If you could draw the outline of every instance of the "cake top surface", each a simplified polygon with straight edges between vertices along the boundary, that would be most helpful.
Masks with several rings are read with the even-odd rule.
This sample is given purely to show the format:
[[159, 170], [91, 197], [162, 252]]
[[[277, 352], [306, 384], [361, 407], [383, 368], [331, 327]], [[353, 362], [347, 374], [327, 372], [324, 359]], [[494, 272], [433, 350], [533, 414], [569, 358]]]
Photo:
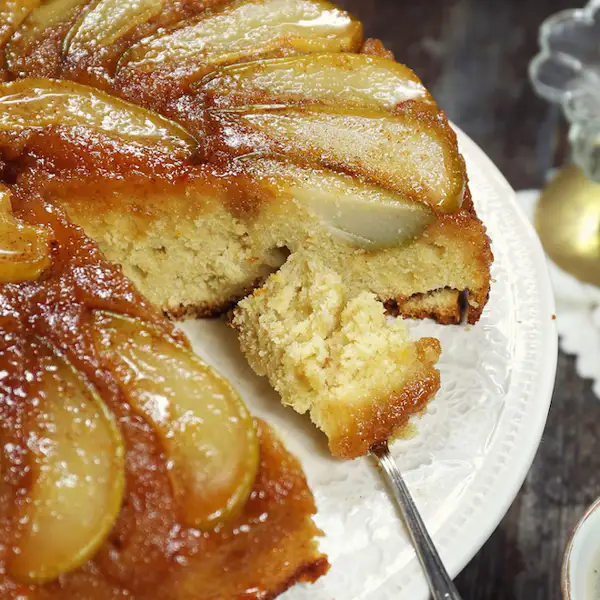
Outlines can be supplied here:
[[435, 213], [459, 213], [466, 185], [464, 165], [457, 148], [455, 135], [422, 83], [410, 69], [391, 60], [376, 42], [363, 43], [361, 24], [345, 12], [322, 0], [165, 1], [63, 0], [28, 11], [8, 6], [6, 20], [13, 25], [12, 36], [5, 35], [5, 79], [16, 79], [0, 86], [0, 166], [4, 161], [5, 181], [31, 171], [34, 166], [55, 178], [181, 180], [225, 177], [237, 200], [227, 206], [273, 201], [253, 190], [251, 201], [236, 179], [240, 175], [256, 184], [265, 174], [246, 168], [248, 157], [275, 157], [308, 171], [316, 169], [348, 174], [367, 185], [379, 186], [402, 202], [423, 205]]

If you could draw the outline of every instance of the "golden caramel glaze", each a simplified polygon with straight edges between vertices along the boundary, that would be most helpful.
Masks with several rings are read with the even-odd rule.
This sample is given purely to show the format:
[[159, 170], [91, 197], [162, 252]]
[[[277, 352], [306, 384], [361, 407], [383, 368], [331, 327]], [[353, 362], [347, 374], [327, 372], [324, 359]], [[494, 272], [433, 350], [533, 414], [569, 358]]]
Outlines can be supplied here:
[[[26, 222], [47, 228], [51, 236], [52, 264], [38, 280], [0, 285], [0, 370], [7, 375], [0, 380], [0, 410], [3, 453], [1, 459], [3, 484], [0, 488], [0, 574], [0, 598], [101, 599], [132, 597], [163, 600], [254, 598], [272, 598], [297, 581], [313, 581], [328, 570], [327, 560], [317, 550], [313, 539], [320, 533], [311, 520], [315, 506], [298, 461], [289, 455], [265, 424], [257, 423], [261, 447], [259, 474], [242, 515], [206, 534], [180, 525], [160, 441], [147, 422], [130, 409], [120, 388], [96, 352], [90, 329], [94, 308], [137, 317], [151, 323], [183, 345], [188, 343], [156, 310], [145, 301], [117, 267], [106, 262], [95, 244], [77, 227], [68, 223], [57, 209], [21, 195], [15, 199], [16, 214]], [[35, 389], [39, 367], [31, 348], [39, 338], [55, 347], [93, 384], [116, 419], [126, 446], [126, 494], [120, 517], [107, 540], [91, 562], [51, 583], [32, 587], [16, 583], [6, 573], [6, 565], [10, 563], [16, 515], [30, 485], [25, 427], [34, 410]]]
[[[304, 55], [275, 59], [264, 59], [218, 68], [192, 84], [192, 89], [199, 97], [206, 96], [203, 100], [206, 106], [212, 109], [279, 104], [304, 106], [319, 105], [353, 108], [370, 108], [384, 112], [394, 112], [398, 105], [409, 99], [418, 100], [427, 104], [436, 105], [429, 93], [412, 70], [405, 66], [385, 58], [352, 53], [323, 53], [315, 55]], [[373, 88], [378, 91], [373, 97]]]
[[227, 5], [232, 0], [163, 0], [161, 12], [153, 15], [146, 21], [135, 25], [111, 44], [94, 49], [82, 49], [65, 54], [63, 47], [62, 51], [63, 57], [61, 77], [75, 80], [97, 87], [115, 89], [114, 78], [117, 63], [120, 58], [132, 45], [164, 28], [169, 28], [182, 21], [186, 21], [212, 7]]
[[48, 176], [54, 181], [81, 181], [92, 186], [104, 181], [125, 180], [133, 185], [140, 182], [162, 181], [172, 183], [185, 180], [190, 175], [190, 166], [185, 162], [167, 154], [159, 148], [144, 147], [135, 142], [128, 143], [92, 130], [57, 127], [46, 129], [29, 129], [18, 133], [0, 132], [0, 180], [5, 183], [12, 184], [21, 176], [27, 186], [34, 187], [36, 182], [45, 180], [49, 183]]
[[17, 77], [26, 77], [30, 74], [41, 77], [47, 77], [58, 78], [62, 69], [61, 60], [61, 53], [62, 41], [79, 14], [84, 10], [87, 0], [54, 0], [29, 14], [6, 43], [3, 52], [11, 79]]
[[[145, 22], [136, 25], [106, 46], [92, 49], [93, 65], [88, 64], [86, 51], [69, 48], [82, 21], [102, 3], [98, 0], [91, 1], [66, 0], [67, 6], [62, 19], [40, 34], [33, 44], [32, 52], [54, 38], [63, 40], [52, 59], [44, 53], [42, 70], [27, 51], [21, 50], [21, 59], [31, 67], [21, 69], [14, 67], [12, 72], [19, 77], [40, 75], [65, 78], [106, 88], [113, 93], [153, 109], [178, 121], [202, 142], [195, 161], [210, 162], [220, 155], [239, 155], [249, 153], [286, 153], [296, 161], [312, 162], [366, 176], [381, 184], [393, 187], [404, 182], [397, 170], [381, 173], [356, 157], [336, 157], [339, 148], [326, 149], [300, 144], [299, 148], [259, 128], [249, 127], [247, 118], [231, 121], [225, 112], [215, 110], [215, 94], [205, 93], [198, 83], [204, 72], [213, 70], [222, 64], [218, 55], [206, 61], [206, 69], [198, 68], [198, 60], [192, 60], [194, 89], [190, 90], [185, 60], [173, 62], [171, 45], [166, 45], [148, 67], [129, 69], [132, 59], [144, 48], [152, 49], [155, 42], [195, 28], [222, 16], [238, 12], [247, 7], [240, 2], [220, 4], [210, 11], [212, 0], [187, 3], [167, 2], [158, 14], [154, 5]], [[431, 99], [426, 92], [422, 102], [408, 101], [400, 103], [394, 112], [398, 118], [431, 134], [446, 151], [444, 159], [450, 181], [447, 193], [459, 202], [465, 183], [464, 165], [457, 149], [455, 136], [444, 113], [429, 105]], [[322, 10], [348, 22], [344, 27], [356, 32], [341, 37], [337, 51], [356, 52], [361, 50], [372, 56], [387, 57], [384, 48], [373, 40], [363, 43], [359, 24], [328, 3], [322, 2]], [[289, 96], [277, 97], [228, 94], [219, 98], [218, 108], [230, 109], [248, 105], [249, 101], [289, 106]], [[261, 58], [327, 51], [330, 36], [324, 36], [322, 49], [296, 47], [283, 37], [282, 43], [273, 47], [258, 45], [257, 50]], [[409, 198], [432, 185], [434, 177], [410, 181], [406, 192]], [[345, 126], [367, 125], [374, 114], [358, 112]], [[113, 72], [115, 67], [109, 56], [120, 56], [117, 81], [105, 74]], [[240, 54], [232, 58], [232, 62], [246, 61], [256, 56]], [[16, 47], [23, 33], [19, 30], [10, 42]], [[310, 117], [321, 119], [318, 109]], [[454, 203], [450, 201], [448, 210], [455, 210]], [[57, 66], [48, 71], [48, 66], [56, 62]], [[210, 29], [202, 34], [210, 35]], [[100, 77], [98, 69], [104, 70]]]
[[[27, 20], [8, 42], [6, 52], [9, 77], [47, 77], [69, 79], [104, 89], [153, 109], [168, 112], [168, 106], [188, 90], [189, 83], [216, 67], [212, 63], [196, 59], [190, 61], [185, 70], [181, 64], [156, 65], [150, 72], [133, 68], [123, 68], [130, 50], [152, 38], [171, 34], [190, 27], [216, 14], [227, 12], [229, 4], [236, 4], [235, 0], [153, 0], [154, 4], [163, 4], [159, 11], [149, 6], [147, 11], [140, 11], [140, 23], [134, 19], [106, 44], [92, 44], [88, 47], [72, 45], [71, 41], [82, 21], [99, 4], [99, 0], [61, 0], [65, 8], [55, 11], [47, 29], [39, 27], [36, 35], [31, 34], [32, 28]], [[362, 44], [362, 24], [323, 0], [324, 8], [343, 16], [348, 22], [348, 35], [336, 43], [334, 35], [325, 35], [321, 44], [309, 44], [305, 47], [294, 42], [293, 36], [288, 36], [245, 53], [239, 52], [225, 63], [256, 57], [279, 57], [330, 49], [336, 51], [358, 51]], [[135, 2], [139, 7], [150, 2]]]
[[8, 40], [19, 26], [25, 19], [31, 10], [39, 6], [40, 0], [3, 0], [0, 3], [0, 82], [8, 79], [9, 75], [3, 50]]
[[[261, 58], [272, 58], [324, 52], [357, 52], [362, 43], [362, 26], [360, 22], [325, 0], [257, 0], [253, 3], [237, 0], [178, 23], [138, 42], [122, 55], [117, 65], [114, 86], [123, 97], [131, 98], [159, 111], [168, 111], [171, 104], [177, 102], [181, 96], [188, 93], [190, 84], [219, 66]], [[256, 11], [260, 11], [260, 17], [254, 18]]]
[[[200, 161], [209, 162], [219, 156], [243, 156], [255, 153], [266, 156], [286, 156], [297, 164], [308, 167], [324, 166], [331, 169], [362, 177], [386, 188], [399, 191], [405, 198], [431, 205], [437, 211], [455, 213], [465, 199], [466, 171], [463, 157], [458, 153], [456, 135], [450, 126], [444, 113], [423, 103], [410, 100], [397, 107], [393, 118], [370, 110], [349, 110], [339, 114], [334, 107], [314, 107], [278, 105], [243, 109], [208, 110], [202, 120], [203, 131], [191, 130], [199, 141], [197, 156]], [[443, 183], [443, 191], [438, 198], [439, 174], [429, 171], [414, 176], [406, 171], [387, 168], [388, 158], [381, 147], [373, 147], [364, 152], [360, 140], [367, 131], [379, 130], [383, 121], [399, 124], [406, 132], [414, 124], [440, 143], [445, 150], [444, 162], [448, 181]], [[345, 155], [340, 155], [338, 147], [325, 148], [321, 141], [338, 135], [345, 128], [343, 143]], [[396, 140], [386, 131], [377, 142], [400, 146], [401, 140]], [[302, 132], [304, 119], [316, 126]], [[405, 159], [410, 162], [417, 157], [410, 155]], [[380, 161], [374, 160], [378, 150]]]
[[394, 54], [390, 50], [386, 49], [381, 40], [376, 39], [372, 38], [368, 38], [364, 42], [360, 52], [367, 55], [394, 60]]
[[0, 88], [0, 133], [12, 135], [28, 132], [59, 128], [72, 131], [80, 130], [99, 133], [128, 145], [134, 144], [154, 150], [159, 150], [165, 155], [175, 158], [190, 158], [196, 146], [196, 140], [179, 125], [139, 106], [122, 100], [95, 88], [66, 80], [52, 80], [44, 78], [26, 78], [2, 84]]
[[[206, 70], [198, 67], [198, 60], [192, 61], [192, 79], [188, 78], [187, 66], [170, 58], [171, 46], [167, 45], [162, 52], [165, 64], [154, 58], [150, 68], [128, 68], [139, 47], [152, 49], [154, 42], [194, 28], [224, 15], [239, 13], [245, 4], [236, 1], [209, 11], [196, 4], [197, 17], [189, 18], [168, 3], [160, 14], [150, 17], [148, 23], [139, 25], [104, 49], [95, 50], [99, 62], [109, 70], [110, 60], [100, 57], [117, 45], [121, 50], [113, 50], [117, 56], [125, 46], [131, 48], [121, 59], [117, 80], [105, 80], [111, 92], [153, 109], [179, 122], [202, 142], [194, 159], [198, 162], [213, 162], [218, 157], [252, 153], [275, 154], [284, 153], [295, 161], [318, 164], [365, 176], [380, 184], [394, 188], [398, 186], [411, 199], [438, 184], [439, 179], [425, 168], [417, 179], [401, 176], [402, 169], [379, 169], [357, 155], [339, 156], [341, 147], [325, 148], [297, 140], [299, 144], [287, 142], [297, 137], [290, 132], [290, 137], [269, 134], [268, 126], [282, 131], [283, 120], [308, 119], [303, 128], [315, 119], [317, 128], [332, 126], [350, 131], [357, 126], [375, 128], [391, 126], [417, 128], [437, 142], [436, 151], [443, 150], [447, 181], [441, 198], [432, 198], [432, 204], [448, 202], [443, 212], [455, 210], [460, 203], [466, 180], [463, 161], [458, 152], [455, 136], [444, 114], [433, 105], [427, 91], [421, 102], [410, 100], [400, 103], [393, 112], [397, 118], [383, 122], [376, 111], [358, 110], [353, 114], [321, 113], [318, 106], [309, 111], [308, 102], [298, 101], [300, 105], [296, 110], [276, 111], [261, 117], [262, 108], [252, 109], [248, 102], [261, 102], [286, 107], [291, 103], [289, 96], [277, 97], [227, 94], [219, 97], [218, 107], [226, 110], [215, 110], [215, 94], [204, 93], [200, 79], [205, 71], [210, 71], [221, 65], [218, 56], [206, 62]], [[69, 34], [62, 29], [64, 22], [54, 25], [51, 35], [43, 35], [41, 39], [44, 43], [55, 34], [64, 40], [59, 68], [50, 75], [98, 85], [97, 81], [85, 75], [92, 70], [78, 51], [71, 58], [76, 68], [67, 66], [69, 42], [74, 37], [71, 33], [86, 15], [77, 8], [76, 24], [69, 19]], [[357, 51], [362, 48], [368, 53], [381, 57], [385, 52], [372, 41], [363, 47], [363, 40], [353, 33], [346, 41], [343, 37], [338, 50]], [[301, 54], [303, 50], [289, 45], [285, 39], [279, 46], [257, 46], [260, 58]], [[137, 46], [133, 43], [138, 28], [150, 27], [156, 20], [162, 24], [158, 36], [146, 36]], [[254, 125], [257, 118], [277, 121], [267, 125]], [[19, 76], [39, 74], [34, 66], [30, 71], [17, 71]], [[227, 113], [228, 109], [243, 107], [246, 114]], [[246, 61], [255, 56], [236, 56], [233, 62]], [[348, 136], [347, 146], [350, 150], [357, 141]], [[378, 141], [392, 140], [388, 131]], [[86, 8], [92, 12], [98, 4], [97, 0]], [[335, 11], [324, 1], [322, 10]], [[307, 104], [307, 114], [302, 114], [302, 104]], [[324, 36], [325, 52], [329, 38]], [[342, 19], [355, 23], [345, 14]], [[336, 119], [335, 124], [326, 124], [330, 119]], [[191, 80], [195, 83], [193, 90], [189, 88]], [[413, 73], [411, 77], [422, 86]]]
[[78, 52], [70, 54], [65, 52], [64, 42], [72, 27], [76, 25], [85, 10], [90, 8], [95, 4], [94, 0], [73, 0], [73, 7], [65, 11], [62, 19], [43, 29], [35, 39], [21, 41], [19, 34], [11, 41], [15, 51], [19, 49], [19, 57], [10, 61], [11, 47], [7, 52], [10, 72], [13, 77], [59, 77], [75, 80], [102, 88], [110, 87], [116, 63], [125, 50], [133, 44], [163, 27], [167, 27], [200, 13], [213, 6], [225, 4], [228, 0], [163, 0], [162, 9], [159, 13], [149, 17], [147, 21], [137, 24], [109, 45], [92, 50]]
[[0, 283], [17, 282], [37, 278], [50, 265], [49, 246], [49, 236], [47, 230], [41, 227], [27, 225], [14, 218], [12, 211], [12, 205], [8, 188], [0, 184]]
[[[355, 458], [367, 454], [373, 446], [386, 441], [396, 432], [400, 432], [408, 423], [410, 418], [423, 410], [440, 388], [440, 372], [436, 369], [431, 368], [425, 371], [425, 375], [418, 377], [407, 386], [391, 396], [373, 400], [371, 404], [355, 408], [351, 420], [339, 419], [344, 425], [329, 441], [329, 447], [333, 455], [347, 459]], [[423, 338], [416, 342], [416, 352], [423, 365], [432, 365], [437, 362], [441, 349], [439, 341], [433, 338]]]
[[[109, 136], [99, 131], [62, 127], [23, 130], [17, 133], [0, 131], [0, 182], [9, 185], [18, 183], [20, 188], [37, 192], [44, 196], [57, 188], [72, 189], [80, 197], [85, 191], [95, 212], [110, 208], [109, 199], [113, 190], [119, 189], [124, 197], [130, 191], [140, 190], [139, 210], [144, 206], [144, 189], [182, 189], [191, 183], [207, 190], [205, 203], [218, 198], [236, 218], [256, 218], [266, 206], [285, 200], [260, 184], [260, 175], [250, 162], [232, 159], [218, 132], [222, 124], [205, 124], [206, 136], [199, 132], [200, 141], [194, 155], [187, 159], [167, 154], [159, 148], [148, 147], [135, 142]], [[460, 211], [438, 215], [438, 221], [462, 223], [470, 217], [476, 217], [470, 197], [467, 192]], [[191, 204], [183, 197], [177, 210], [185, 210], [190, 216], [202, 214], [209, 208], [201, 203]], [[299, 157], [293, 162], [299, 166], [320, 168], [314, 156]], [[147, 205], [148, 217], [153, 216], [152, 205]], [[251, 149], [240, 147], [240, 154], [245, 154]], [[273, 156], [277, 158], [279, 152], [273, 151]]]

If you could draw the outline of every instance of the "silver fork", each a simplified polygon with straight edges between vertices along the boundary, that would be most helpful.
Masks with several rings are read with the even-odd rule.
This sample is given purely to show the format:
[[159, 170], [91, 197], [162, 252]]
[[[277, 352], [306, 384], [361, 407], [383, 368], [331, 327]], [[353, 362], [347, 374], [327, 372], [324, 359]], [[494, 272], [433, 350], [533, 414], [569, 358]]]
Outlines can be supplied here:
[[397, 466], [389, 451], [388, 444], [385, 442], [374, 446], [371, 450], [372, 455], [376, 458], [378, 463], [397, 504], [428, 583], [433, 600], [462, 600], [443, 564], [430, 536]]

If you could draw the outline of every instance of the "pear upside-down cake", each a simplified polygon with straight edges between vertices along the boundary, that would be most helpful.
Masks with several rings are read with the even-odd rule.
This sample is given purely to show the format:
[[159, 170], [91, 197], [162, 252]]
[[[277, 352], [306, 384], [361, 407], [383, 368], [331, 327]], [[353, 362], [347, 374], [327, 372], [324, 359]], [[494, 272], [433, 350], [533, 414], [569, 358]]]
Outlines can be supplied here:
[[297, 581], [313, 581], [328, 570], [327, 559], [319, 553], [314, 540], [320, 533], [312, 521], [314, 501], [299, 465], [264, 422], [253, 422], [233, 387], [194, 356], [183, 336], [137, 292], [116, 266], [107, 263], [93, 242], [41, 199], [16, 202], [18, 209], [13, 215], [7, 192], [0, 192], [0, 420], [2, 483], [0, 490], [0, 599], [106, 600], [118, 598], [220, 600], [273, 597]]
[[[271, 598], [297, 580], [314, 580], [328, 567], [314, 546], [313, 502], [300, 468], [264, 424], [252, 422], [229, 385], [197, 361], [165, 319], [222, 314], [242, 299], [233, 320], [249, 362], [300, 412], [306, 412], [327, 435], [335, 456], [357, 457], [404, 425], [437, 392], [439, 343], [432, 339], [411, 341], [401, 320], [387, 324], [385, 311], [447, 323], [477, 322], [489, 296], [491, 255], [489, 240], [472, 204], [463, 160], [447, 118], [412, 71], [396, 62], [377, 40], [363, 40], [360, 22], [323, 0], [12, 0], [0, 4], [0, 178], [12, 191], [16, 214], [1, 217], [17, 250], [0, 249], [0, 329], [0, 408], [3, 412], [2, 521], [7, 542], [0, 549], [1, 598]], [[50, 258], [42, 249], [51, 240]]]

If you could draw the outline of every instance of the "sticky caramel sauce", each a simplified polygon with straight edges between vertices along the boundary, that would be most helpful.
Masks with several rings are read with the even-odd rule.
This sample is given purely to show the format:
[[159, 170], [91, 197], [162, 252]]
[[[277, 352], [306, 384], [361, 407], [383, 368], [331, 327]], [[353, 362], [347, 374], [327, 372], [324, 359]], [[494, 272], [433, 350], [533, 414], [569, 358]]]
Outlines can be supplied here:
[[[207, 127], [193, 154], [188, 157], [178, 156], [137, 142], [114, 138], [92, 129], [55, 127], [25, 130], [21, 132], [0, 132], [0, 183], [14, 186], [24, 197], [39, 196], [51, 203], [55, 202], [67, 209], [75, 203], [85, 203], [85, 208], [96, 216], [115, 211], [134, 211], [136, 215], [150, 219], [166, 211], [177, 214], [180, 219], [193, 219], [200, 215], [214, 210], [213, 202], [222, 202], [235, 217], [242, 219], [254, 218], [259, 214], [262, 205], [277, 201], [242, 161], [232, 159], [223, 144], [218, 143], [219, 130]], [[163, 194], [179, 200], [169, 205], [153, 203], [152, 198], [161, 198]]]
[[[65, 51], [63, 41], [84, 14], [89, 3], [83, 2], [66, 13], [61, 21], [40, 31], [29, 44], [21, 44], [19, 48], [19, 57], [11, 66], [11, 72], [6, 74], [6, 78], [21, 77], [47, 77], [69, 79], [115, 93], [114, 76], [118, 62], [123, 53], [140, 40], [155, 33], [160, 29], [168, 29], [215, 6], [223, 6], [232, 0], [165, 0], [159, 14], [151, 17], [145, 22], [134, 25], [113, 43], [107, 46], [92, 46], [87, 49], [71, 53]], [[0, 44], [4, 29], [0, 23]]]
[[[24, 195], [22, 188], [13, 199], [16, 214], [28, 223], [47, 228], [51, 239], [51, 267], [36, 281], [0, 285], [0, 430], [2, 443], [0, 501], [0, 598], [85, 599], [136, 598], [166, 600], [193, 599], [270, 598], [298, 580], [313, 581], [329, 568], [326, 559], [315, 549], [313, 537], [320, 534], [310, 518], [315, 511], [314, 501], [298, 461], [288, 453], [265, 423], [257, 422], [261, 443], [261, 465], [254, 489], [242, 515], [206, 534], [180, 525], [167, 474], [165, 460], [158, 437], [145, 421], [130, 409], [119, 386], [102, 365], [93, 347], [90, 329], [93, 309], [103, 309], [133, 316], [152, 323], [182, 343], [188, 343], [137, 291], [116, 266], [106, 262], [94, 243], [58, 211], [38, 198]], [[93, 384], [116, 417], [126, 445], [126, 490], [123, 508], [112, 532], [96, 556], [83, 567], [43, 586], [27, 586], [11, 580], [5, 569], [11, 557], [15, 528], [13, 521], [16, 507], [26, 498], [29, 482], [27, 439], [24, 425], [31, 414], [38, 368], [28, 349], [37, 336], [56, 347]]]
[[114, 89], [114, 76], [119, 59], [129, 48], [139, 41], [156, 33], [159, 29], [168, 30], [182, 22], [192, 18], [215, 6], [222, 6], [232, 0], [169, 0], [165, 0], [159, 13], [142, 23], [136, 25], [114, 42], [107, 46], [94, 47], [85, 52], [78, 52], [64, 57], [61, 76], [68, 79], [72, 79], [91, 86], [109, 90]]

